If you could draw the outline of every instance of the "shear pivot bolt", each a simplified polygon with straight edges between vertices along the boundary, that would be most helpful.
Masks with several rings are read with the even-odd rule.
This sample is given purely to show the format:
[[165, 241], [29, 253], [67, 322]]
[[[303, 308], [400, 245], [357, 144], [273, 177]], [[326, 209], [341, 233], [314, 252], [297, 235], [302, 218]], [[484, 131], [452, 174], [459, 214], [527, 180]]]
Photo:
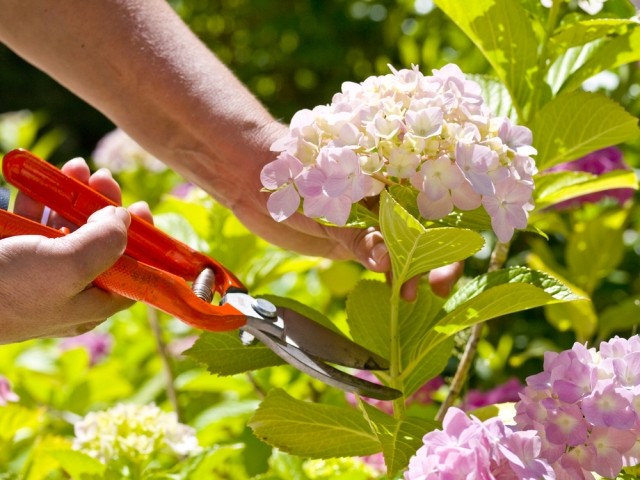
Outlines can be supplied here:
[[277, 315], [277, 309], [275, 305], [268, 301], [261, 298], [259, 298], [254, 300], [252, 307], [257, 313], [265, 317], [270, 318], [275, 318]]

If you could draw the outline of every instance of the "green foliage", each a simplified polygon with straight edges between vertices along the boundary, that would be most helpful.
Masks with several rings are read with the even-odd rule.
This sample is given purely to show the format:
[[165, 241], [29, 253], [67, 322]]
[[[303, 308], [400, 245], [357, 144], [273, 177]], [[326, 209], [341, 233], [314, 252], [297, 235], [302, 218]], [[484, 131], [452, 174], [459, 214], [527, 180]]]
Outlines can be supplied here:
[[613, 101], [601, 95], [582, 92], [572, 92], [559, 95], [543, 107], [536, 116], [531, 126], [533, 133], [534, 145], [538, 151], [537, 162], [541, 169], [551, 167], [563, 162], [571, 161], [599, 149], [636, 139], [639, 135], [638, 120]]
[[[157, 226], [231, 268], [255, 294], [298, 311], [325, 326], [340, 332], [390, 361], [389, 371], [374, 372], [379, 382], [401, 390], [404, 396], [392, 404], [351, 397], [291, 368], [262, 344], [243, 346], [238, 333], [197, 333], [177, 320], [139, 304], [114, 316], [101, 328], [115, 339], [111, 354], [94, 365], [83, 347], [64, 350], [56, 339], [0, 346], [0, 374], [8, 377], [21, 402], [0, 407], [0, 470], [10, 478], [53, 480], [61, 478], [213, 478], [285, 480], [392, 478], [401, 474], [427, 432], [440, 426], [433, 418], [448, 386], [414, 403], [428, 381], [440, 375], [449, 385], [469, 326], [485, 324], [478, 357], [465, 388], [490, 389], [513, 375], [521, 380], [539, 371], [543, 352], [568, 348], [574, 341], [591, 342], [637, 331], [640, 300], [640, 213], [635, 202], [622, 206], [607, 202], [569, 210], [557, 210], [560, 203], [588, 194], [619, 188], [638, 188], [634, 169], [596, 175], [583, 172], [549, 172], [544, 170], [612, 144], [621, 146], [631, 167], [640, 166], [637, 142], [640, 77], [638, 70], [640, 30], [627, 0], [610, 0], [597, 18], [571, 10], [565, 1], [547, 10], [536, 0], [436, 0], [437, 8], [419, 13], [422, 2], [402, 1], [279, 2], [238, 0], [212, 1], [173, 0], [176, 10], [279, 118], [287, 119], [297, 110], [327, 103], [342, 82], [359, 80], [416, 62], [424, 72], [453, 61], [479, 83], [491, 111], [531, 128], [538, 153], [534, 209], [528, 231], [518, 233], [506, 258], [498, 259], [489, 218], [485, 211], [455, 212], [438, 222], [424, 221], [417, 212], [414, 191], [402, 184], [383, 192], [377, 212], [364, 207], [354, 210], [348, 224], [354, 227], [380, 226], [387, 242], [394, 277], [391, 283], [351, 262], [332, 262], [280, 250], [251, 234], [230, 212], [195, 188], [185, 199], [167, 193], [182, 180], [170, 171], [153, 174], [143, 168], [119, 174], [126, 204], [142, 198], [151, 202]], [[154, 403], [179, 413], [181, 421], [195, 428], [202, 450], [168, 466], [159, 457], [143, 473], [125, 469], [116, 462], [102, 462], [72, 448], [73, 423], [91, 411], [105, 409], [119, 402]], [[74, 148], [62, 140], [77, 135], [54, 113], [15, 112], [0, 118], [0, 148], [28, 147], [45, 158]], [[403, 301], [401, 285], [417, 275], [425, 276], [438, 267], [465, 260], [464, 275], [447, 298], [436, 296], [426, 280], [420, 283], [416, 301]], [[601, 87], [598, 93], [583, 91], [583, 82], [604, 71], [617, 75], [618, 87]], [[513, 418], [513, 404], [497, 404], [472, 412], [482, 418]], [[387, 477], [357, 457], [381, 452], [385, 458]]]

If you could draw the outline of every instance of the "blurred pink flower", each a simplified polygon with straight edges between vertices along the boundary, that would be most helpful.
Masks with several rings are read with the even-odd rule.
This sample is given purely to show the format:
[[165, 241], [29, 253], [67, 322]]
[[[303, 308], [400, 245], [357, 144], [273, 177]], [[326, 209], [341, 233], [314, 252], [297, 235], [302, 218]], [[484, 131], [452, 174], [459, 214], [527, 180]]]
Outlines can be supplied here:
[[[600, 175], [617, 170], [630, 170], [630, 168], [624, 161], [622, 151], [616, 147], [610, 147], [595, 151], [579, 159], [569, 162], [557, 165], [547, 170], [547, 172], [571, 171], [580, 172], [587, 172], [596, 175]], [[609, 198], [615, 200], [621, 205], [633, 197], [634, 193], [634, 189], [619, 188], [621, 189], [612, 189], [581, 196], [555, 205], [555, 208], [563, 209], [570, 208], [575, 208], [587, 203], [597, 203], [605, 198]]]
[[516, 378], [511, 378], [505, 383], [487, 391], [482, 391], [477, 389], [469, 390], [465, 397], [462, 407], [463, 410], [468, 411], [485, 406], [506, 402], [516, 402], [520, 399], [519, 394], [524, 390], [524, 385]]
[[19, 401], [19, 397], [16, 393], [12, 391], [11, 386], [7, 378], [1, 375], [0, 376], [0, 406], [4, 406], [11, 402], [15, 402]]
[[66, 338], [60, 343], [60, 347], [63, 351], [75, 348], [85, 348], [89, 354], [91, 365], [95, 365], [106, 356], [110, 353], [112, 342], [112, 337], [107, 333], [103, 333], [94, 331], [90, 331], [78, 336]]
[[93, 161], [97, 167], [109, 169], [111, 172], [116, 173], [128, 170], [134, 170], [141, 167], [154, 172], [159, 172], [168, 169], [165, 165], [145, 150], [123, 131], [119, 129], [115, 129], [104, 136], [98, 143], [92, 155]]

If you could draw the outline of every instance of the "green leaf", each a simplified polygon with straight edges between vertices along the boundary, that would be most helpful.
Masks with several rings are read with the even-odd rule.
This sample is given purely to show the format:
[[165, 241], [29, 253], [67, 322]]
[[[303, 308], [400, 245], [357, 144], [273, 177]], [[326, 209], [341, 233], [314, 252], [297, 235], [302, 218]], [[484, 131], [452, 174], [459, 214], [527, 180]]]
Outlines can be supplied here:
[[576, 295], [566, 286], [547, 274], [523, 267], [515, 267], [485, 274], [475, 278], [461, 288], [448, 299], [443, 308], [447, 313], [423, 339], [420, 351], [414, 362], [425, 361], [433, 349], [454, 334], [475, 324], [503, 315], [558, 302], [577, 300], [581, 298]]
[[539, 211], [559, 203], [592, 193], [614, 189], [625, 188], [638, 189], [638, 180], [635, 172], [628, 170], [616, 170], [600, 175], [596, 175], [585, 172], [555, 172], [538, 175], [534, 178], [536, 187], [534, 191], [535, 211]]
[[0, 445], [4, 442], [10, 442], [18, 431], [24, 428], [35, 428], [41, 421], [43, 412], [39, 410], [32, 410], [18, 404], [10, 403], [0, 408]]
[[537, 114], [532, 126], [534, 146], [538, 151], [536, 163], [540, 170], [565, 162], [576, 159], [596, 150], [628, 141], [637, 137], [640, 132], [638, 125], [638, 119], [628, 113], [616, 102], [602, 95], [577, 91], [559, 95], [553, 100], [545, 105]]
[[591, 339], [596, 329], [598, 322], [598, 318], [592, 301], [587, 299], [572, 302], [549, 305], [544, 307], [544, 313], [547, 320], [559, 331], [563, 332], [569, 330], [573, 330], [576, 335], [576, 341], [581, 342], [585, 342]]
[[605, 309], [601, 313], [598, 328], [598, 339], [607, 339], [612, 338], [613, 334], [630, 330], [638, 325], [638, 320], [640, 317], [640, 295], [636, 295], [615, 304]]
[[392, 478], [407, 467], [410, 459], [423, 444], [422, 438], [426, 433], [439, 427], [438, 423], [419, 418], [409, 417], [402, 419], [397, 419], [380, 411], [367, 403], [360, 401], [359, 405], [369, 422], [371, 429], [376, 435], [382, 447], [388, 474]]
[[380, 446], [368, 423], [359, 411], [350, 408], [306, 402], [295, 399], [279, 388], [269, 392], [249, 423], [256, 436], [268, 444], [281, 450], [299, 456], [315, 458], [324, 458], [369, 455], [380, 451]]
[[[427, 286], [421, 286], [415, 302], [399, 301], [399, 324], [396, 336], [399, 342], [401, 380], [402, 384], [396, 387], [401, 389], [406, 397], [412, 394], [429, 380], [442, 372], [449, 360], [452, 347], [448, 342], [431, 353], [428, 362], [413, 363], [414, 358], [419, 354], [420, 341], [433, 323], [444, 303], [443, 299], [434, 295]], [[391, 305], [390, 307], [391, 289], [386, 283], [363, 279], [349, 297], [347, 304], [348, 323], [354, 341], [386, 358], [390, 357], [391, 332], [390, 327]], [[410, 368], [404, 367], [411, 364]]]
[[238, 332], [224, 333], [203, 332], [195, 343], [185, 354], [205, 365], [211, 373], [226, 376], [283, 364], [282, 360], [264, 345], [259, 343], [251, 346], [244, 346], [240, 339]]
[[65, 472], [70, 475], [70, 478], [93, 478], [98, 479], [103, 478], [106, 468], [106, 466], [98, 460], [82, 452], [73, 450], [50, 450], [47, 453], [57, 460], [60, 465]]
[[401, 373], [402, 389], [405, 398], [411, 395], [421, 388], [425, 383], [443, 372], [450, 359], [454, 345], [454, 337], [444, 339], [438, 346], [430, 347], [428, 352], [422, 352], [424, 346], [421, 341], [425, 336], [426, 332], [414, 339], [417, 343], [416, 348], [411, 351], [411, 354]]
[[436, 5], [444, 11], [479, 48], [494, 69], [498, 77], [506, 86], [510, 93], [517, 111], [522, 111], [529, 98], [531, 90], [532, 77], [536, 69], [538, 42], [532, 26], [532, 21], [520, 2], [509, 0], [476, 0], [469, 2], [454, 0], [436, 0]]
[[448, 264], [467, 258], [477, 252], [484, 245], [484, 240], [481, 235], [470, 230], [444, 227], [427, 229], [388, 193], [383, 191], [381, 198], [381, 230], [386, 239], [394, 239], [388, 245], [391, 258], [394, 281], [400, 285], [410, 278]]
[[547, 75], [547, 81], [553, 93], [556, 94], [562, 87], [566, 80], [584, 64], [602, 44], [606, 40], [596, 40], [579, 47], [574, 47], [567, 50], [556, 59], [549, 68]]
[[487, 75], [468, 75], [467, 77], [480, 85], [482, 92], [482, 97], [492, 113], [496, 116], [508, 117], [515, 121], [516, 119], [516, 113], [508, 90], [503, 83]]
[[567, 280], [567, 276], [573, 278], [571, 273], [565, 268], [559, 266], [553, 257], [553, 253], [547, 244], [543, 242], [537, 242], [533, 244], [533, 252], [527, 256], [527, 262], [529, 266], [537, 270], [547, 273], [565, 285], [582, 299], [574, 301], [549, 305], [544, 307], [545, 316], [548, 322], [560, 331], [574, 330], [578, 341], [586, 341], [592, 338], [598, 323], [597, 314], [588, 293]]
[[571, 75], [562, 86], [561, 91], [570, 91], [579, 88], [584, 81], [603, 71], [611, 69], [640, 60], [640, 28], [636, 25], [633, 29], [626, 33], [616, 37], [611, 40], [604, 42], [596, 49], [591, 54], [584, 64]]
[[584, 45], [600, 38], [623, 32], [629, 26], [635, 25], [634, 21], [629, 19], [601, 18], [591, 19], [578, 21], [565, 24], [556, 30], [549, 40], [549, 51], [559, 54], [570, 48]]
[[608, 276], [622, 261], [624, 253], [623, 232], [628, 213], [627, 211], [617, 209], [612, 211], [605, 211], [595, 218], [585, 221], [577, 221], [574, 225], [573, 231], [567, 242], [565, 250], [566, 261], [572, 281], [591, 295], [602, 279]]

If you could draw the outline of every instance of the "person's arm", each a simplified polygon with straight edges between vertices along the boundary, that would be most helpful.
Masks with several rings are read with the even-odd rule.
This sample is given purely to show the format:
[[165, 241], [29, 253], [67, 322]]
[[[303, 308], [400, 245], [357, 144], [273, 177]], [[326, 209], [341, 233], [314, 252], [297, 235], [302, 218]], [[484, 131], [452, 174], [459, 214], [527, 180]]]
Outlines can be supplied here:
[[3, 13], [0, 17], [0, 40], [24, 58], [51, 76], [107, 116], [146, 149], [187, 179], [198, 185], [231, 209], [251, 230], [278, 245], [303, 253], [341, 259], [355, 258], [373, 270], [386, 271], [390, 266], [384, 248], [379, 234], [353, 230], [328, 229], [300, 215], [281, 225], [273, 221], [266, 210], [266, 194], [260, 192], [259, 174], [263, 165], [274, 158], [269, 145], [286, 130], [190, 30], [164, 0], [70, 0], [63, 2], [36, 0], [11, 0], [3, 3]]

